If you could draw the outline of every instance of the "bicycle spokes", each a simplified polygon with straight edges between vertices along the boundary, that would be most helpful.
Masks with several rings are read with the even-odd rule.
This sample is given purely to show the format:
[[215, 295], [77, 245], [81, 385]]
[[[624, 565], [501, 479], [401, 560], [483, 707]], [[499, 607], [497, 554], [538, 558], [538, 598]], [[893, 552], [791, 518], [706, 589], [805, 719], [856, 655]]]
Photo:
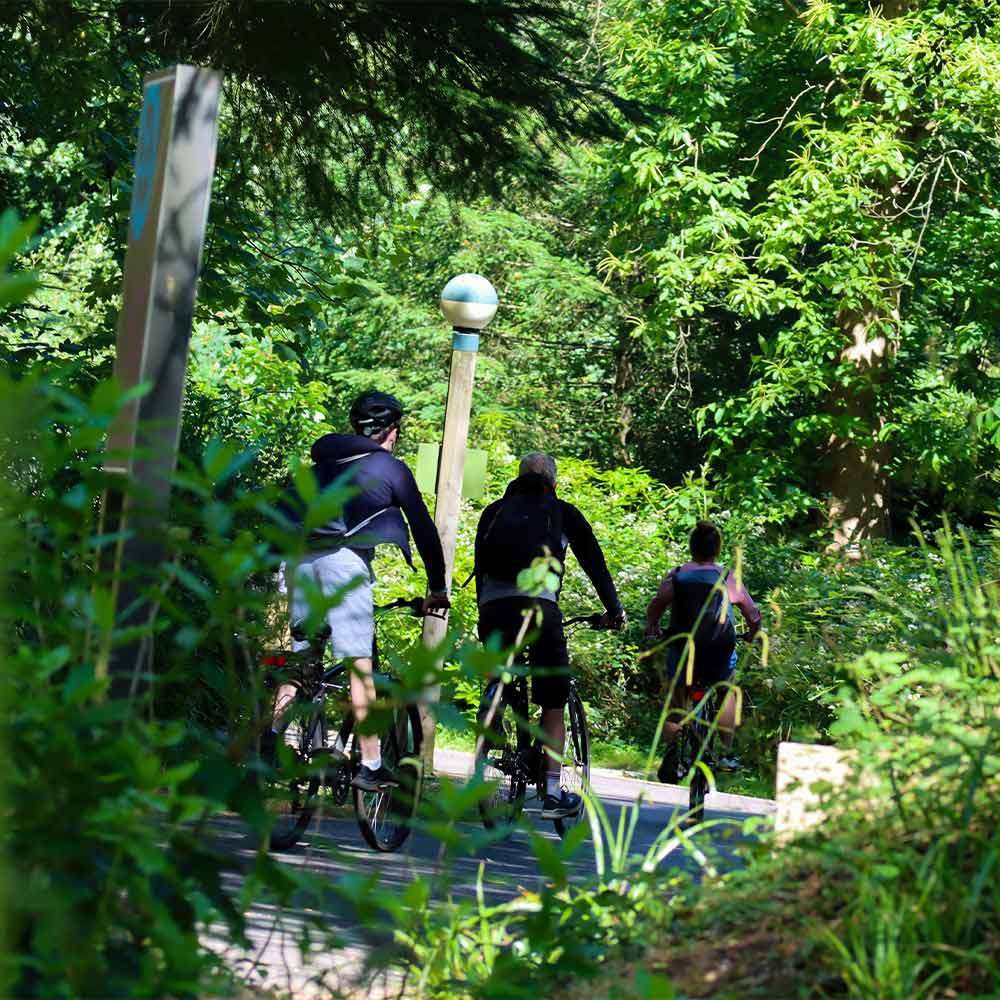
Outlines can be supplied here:
[[390, 794], [387, 788], [370, 793], [364, 793], [365, 807], [369, 825], [377, 838], [382, 828], [383, 822], [390, 802]]
[[367, 842], [379, 851], [393, 851], [402, 846], [410, 832], [420, 793], [420, 753], [422, 732], [418, 712], [414, 706], [397, 708], [381, 746], [383, 764], [397, 775], [398, 785], [371, 792], [355, 791], [355, 806], [359, 827]]
[[291, 721], [279, 739], [274, 764], [263, 778], [262, 790], [265, 807], [272, 818], [270, 841], [274, 849], [285, 849], [293, 845], [311, 820], [322, 779], [321, 769], [313, 760], [313, 734], [322, 731], [322, 726], [313, 715], [303, 714]]

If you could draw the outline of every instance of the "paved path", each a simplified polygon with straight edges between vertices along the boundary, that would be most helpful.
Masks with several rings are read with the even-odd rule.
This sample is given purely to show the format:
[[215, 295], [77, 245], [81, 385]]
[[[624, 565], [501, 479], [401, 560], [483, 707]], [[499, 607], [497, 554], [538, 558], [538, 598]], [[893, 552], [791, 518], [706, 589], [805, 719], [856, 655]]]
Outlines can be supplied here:
[[[445, 871], [451, 896], [474, 899], [480, 866], [484, 868], [484, 888], [489, 900], [498, 902], [540, 887], [545, 878], [539, 873], [525, 833], [519, 832], [504, 841], [481, 845], [441, 861], [441, 843], [424, 833], [414, 833], [400, 854], [378, 855], [364, 845], [352, 815], [346, 810], [315, 822], [300, 847], [277, 855], [286, 864], [335, 880], [344, 875], [364, 876], [377, 871], [382, 887], [402, 891], [415, 876], [433, 877]], [[384, 980], [350, 988], [360, 978], [366, 962], [388, 946], [386, 940], [360, 930], [349, 903], [333, 893], [323, 915], [327, 927], [337, 933], [342, 943], [336, 951], [302, 957], [296, 941], [310, 911], [304, 909], [255, 906], [248, 915], [253, 948], [247, 953], [229, 953], [226, 959], [253, 983], [297, 997], [331, 996], [334, 989], [345, 990], [347, 995], [377, 997], [394, 992]], [[616, 830], [620, 811], [643, 797], [631, 854], [645, 854], [678, 809], [687, 809], [687, 789], [630, 779], [615, 771], [593, 769], [592, 784]], [[773, 813], [773, 801], [714, 792], [706, 802], [706, 818], [739, 820]], [[701, 832], [694, 844], [725, 866], [742, 835], [738, 821]], [[217, 827], [220, 846], [247, 865], [254, 859], [254, 844], [236, 823]], [[439, 749], [434, 756], [437, 774], [463, 780], [471, 771], [472, 755]], [[574, 880], [596, 875], [594, 845], [585, 841], [570, 863]], [[527, 813], [539, 834], [557, 844], [559, 839], [551, 825], [538, 818], [539, 803], [529, 800]], [[697, 868], [697, 861], [677, 846], [661, 861], [662, 866]], [[473, 824], [460, 824], [472, 838], [481, 830]], [[232, 876], [232, 887], [237, 890], [241, 878]]]

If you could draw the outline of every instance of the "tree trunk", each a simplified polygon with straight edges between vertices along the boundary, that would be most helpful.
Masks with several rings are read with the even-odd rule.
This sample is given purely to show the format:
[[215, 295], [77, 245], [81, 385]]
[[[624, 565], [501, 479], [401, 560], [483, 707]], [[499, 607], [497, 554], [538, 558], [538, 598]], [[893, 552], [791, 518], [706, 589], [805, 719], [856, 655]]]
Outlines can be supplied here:
[[889, 375], [893, 351], [890, 341], [880, 330], [899, 321], [898, 301], [888, 316], [879, 316], [870, 309], [863, 312], [844, 310], [838, 321], [848, 342], [841, 353], [841, 361], [854, 367], [856, 376], [850, 387], [837, 389], [831, 394], [830, 411], [835, 417], [848, 418], [863, 428], [862, 435], [832, 433], [827, 444], [825, 487], [829, 492], [828, 523], [833, 530], [831, 549], [857, 558], [859, 544], [866, 539], [885, 537], [889, 526], [889, 481], [886, 468], [890, 456], [887, 444], [879, 439], [885, 418], [879, 411], [877, 388]]
[[620, 330], [616, 349], [614, 397], [617, 410], [617, 426], [615, 436], [614, 457], [620, 465], [630, 466], [632, 462], [629, 439], [634, 420], [634, 410], [629, 398], [634, 385], [634, 372], [633, 359], [634, 343], [629, 330], [623, 326]]
[[[866, 539], [886, 537], [889, 527], [889, 480], [886, 469], [890, 454], [889, 446], [879, 438], [886, 419], [879, 406], [877, 388], [889, 377], [894, 348], [884, 332], [891, 326], [898, 327], [901, 289], [897, 288], [894, 302], [880, 316], [874, 309], [841, 311], [837, 322], [847, 342], [840, 355], [841, 361], [853, 365], [857, 377], [851, 386], [835, 390], [831, 395], [831, 412], [836, 416], [855, 418], [865, 429], [863, 437], [831, 435], [828, 446], [825, 488], [829, 490], [828, 523], [833, 530], [831, 549], [854, 558], [859, 557], [859, 544]], [[888, 20], [907, 15], [915, 0], [882, 0], [881, 16]]]

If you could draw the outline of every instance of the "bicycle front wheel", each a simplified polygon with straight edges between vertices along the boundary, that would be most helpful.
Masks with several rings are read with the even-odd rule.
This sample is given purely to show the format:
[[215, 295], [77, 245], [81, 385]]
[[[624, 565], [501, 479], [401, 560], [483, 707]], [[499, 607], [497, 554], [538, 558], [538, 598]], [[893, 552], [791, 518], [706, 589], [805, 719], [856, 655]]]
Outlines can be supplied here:
[[394, 710], [389, 731], [382, 737], [381, 750], [383, 762], [399, 779], [399, 786], [370, 792], [353, 789], [355, 813], [360, 830], [366, 842], [377, 851], [389, 853], [398, 850], [408, 838], [419, 801], [421, 782], [420, 756], [422, 745], [422, 727], [416, 706], [404, 706]]
[[[560, 783], [570, 792], [583, 798], [585, 790], [590, 790], [590, 761], [589, 734], [584, 706], [574, 685], [571, 689], [566, 708], [566, 731], [567, 737]], [[582, 804], [578, 813], [574, 816], [568, 816], [554, 821], [555, 830], [563, 837], [585, 817], [585, 805]]]

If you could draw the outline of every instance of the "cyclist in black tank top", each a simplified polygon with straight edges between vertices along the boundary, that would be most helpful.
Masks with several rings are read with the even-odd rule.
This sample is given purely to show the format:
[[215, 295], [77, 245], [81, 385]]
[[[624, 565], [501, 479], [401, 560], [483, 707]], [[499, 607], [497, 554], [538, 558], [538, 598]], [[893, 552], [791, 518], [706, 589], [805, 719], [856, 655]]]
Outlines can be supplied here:
[[695, 681], [706, 686], [727, 680], [732, 672], [731, 660], [735, 649], [735, 629], [733, 625], [732, 604], [729, 599], [725, 599], [720, 584], [725, 585], [728, 581], [728, 571], [714, 564], [706, 566], [696, 563], [689, 563], [672, 571], [670, 575], [671, 584], [670, 623], [666, 636], [679, 638], [668, 645], [668, 670], [672, 674], [679, 664], [686, 643], [679, 637], [693, 634], [695, 638], [694, 675]]
[[[696, 686], [705, 687], [731, 680], [734, 665], [736, 633], [733, 623], [733, 607], [738, 608], [747, 626], [747, 638], [752, 639], [760, 629], [761, 615], [749, 594], [728, 571], [717, 563], [722, 544], [721, 532], [710, 522], [698, 522], [690, 537], [691, 561], [667, 574], [647, 609], [646, 637], [661, 640], [660, 622], [668, 607], [672, 610], [670, 625], [667, 631], [667, 673], [671, 688], [671, 710], [664, 725], [663, 737], [665, 753], [658, 775], [663, 782], [676, 781], [676, 750], [674, 745], [681, 727], [678, 721], [686, 698], [687, 648], [686, 636], [692, 636], [694, 646], [693, 679]], [[735, 729], [736, 693], [730, 689], [723, 702], [719, 715], [720, 736], [727, 751], [731, 749]]]

